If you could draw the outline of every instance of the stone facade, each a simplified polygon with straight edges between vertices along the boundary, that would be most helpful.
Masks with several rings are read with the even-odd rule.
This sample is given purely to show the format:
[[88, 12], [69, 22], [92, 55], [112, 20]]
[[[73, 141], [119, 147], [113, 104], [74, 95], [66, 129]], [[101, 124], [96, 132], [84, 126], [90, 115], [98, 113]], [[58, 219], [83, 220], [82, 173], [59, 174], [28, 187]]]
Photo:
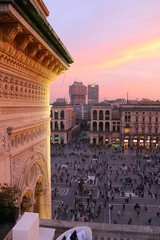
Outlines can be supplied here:
[[127, 225], [114, 224], [98, 223], [82, 222], [66, 221], [61, 221], [51, 220], [53, 221], [45, 220], [41, 220], [40, 222], [40, 226], [45, 227], [52, 228], [56, 228], [55, 237], [56, 238], [61, 234], [71, 228], [82, 226], [86, 226], [92, 229], [92, 239], [95, 240], [159, 240], [160, 232], [160, 228], [159, 226], [155, 226]]
[[47, 16], [47, 9], [42, 1], [17, 1], [1, 1], [0, 8], [0, 107], [0, 167], [1, 171], [0, 178], [0, 184], [5, 182], [18, 185], [21, 190], [21, 213], [26, 210], [30, 211], [39, 212], [41, 218], [51, 218], [50, 160], [50, 108], [49, 103], [50, 99], [49, 92], [51, 83], [59, 74], [68, 69], [69, 64], [73, 62], [71, 57], [62, 43], [46, 20], [45, 13]]
[[159, 146], [160, 138], [160, 104], [156, 102], [148, 102], [150, 103], [130, 104], [123, 105], [120, 107], [121, 115], [121, 141], [123, 146], [126, 147], [141, 147], [150, 148], [150, 147], [154, 148]]
[[90, 142], [91, 144], [112, 145], [126, 147], [126, 148], [131, 147], [137, 147], [154, 148], [160, 146], [160, 102], [154, 102], [140, 103], [142, 102], [134, 104], [123, 104], [116, 107], [115, 106], [99, 104], [91, 107], [91, 125]]
[[62, 104], [54, 103], [51, 108], [51, 133], [52, 143], [55, 144], [66, 144], [70, 142], [78, 131], [80, 130], [79, 126], [76, 125], [76, 115], [74, 111], [72, 106], [68, 104]]
[[94, 106], [91, 106], [91, 123], [90, 142], [91, 144], [102, 145], [108, 145], [114, 143], [120, 143], [120, 118], [119, 111], [118, 109], [114, 109], [109, 105], [98, 105]]

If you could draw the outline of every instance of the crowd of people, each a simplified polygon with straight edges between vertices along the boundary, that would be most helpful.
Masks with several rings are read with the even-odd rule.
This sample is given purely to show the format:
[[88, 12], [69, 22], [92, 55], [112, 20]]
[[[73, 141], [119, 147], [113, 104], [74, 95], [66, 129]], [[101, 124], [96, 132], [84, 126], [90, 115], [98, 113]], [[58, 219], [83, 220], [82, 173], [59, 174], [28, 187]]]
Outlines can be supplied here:
[[52, 192], [52, 197], [53, 201], [60, 198], [59, 192], [62, 187], [62, 184], [70, 190], [74, 188], [74, 198], [68, 203], [67, 196], [58, 206], [54, 212], [54, 217], [61, 218], [66, 218], [67, 220], [105, 222], [117, 224], [117, 223], [134, 224], [151, 224], [155, 225], [160, 223], [160, 190], [160, 156], [159, 149], [123, 149], [123, 151], [116, 151], [116, 153], [112, 147], [108, 148], [105, 146], [94, 146], [89, 144], [84, 132], [84, 138], [81, 136], [74, 139], [74, 141], [65, 146], [66, 145], [56, 145], [52, 146], [52, 179], [51, 177], [53, 191]]

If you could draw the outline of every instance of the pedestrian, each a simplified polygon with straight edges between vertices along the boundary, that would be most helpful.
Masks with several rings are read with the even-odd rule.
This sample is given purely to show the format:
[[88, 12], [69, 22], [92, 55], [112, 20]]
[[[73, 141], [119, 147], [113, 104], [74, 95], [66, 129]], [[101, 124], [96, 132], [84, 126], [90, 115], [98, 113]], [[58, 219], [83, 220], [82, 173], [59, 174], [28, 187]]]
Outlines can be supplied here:
[[145, 211], [147, 211], [147, 206], [145, 204]]
[[148, 220], [149, 226], [151, 223], [152, 219], [150, 217]]
[[118, 213], [118, 218], [120, 215], [120, 210], [118, 210], [117, 215]]

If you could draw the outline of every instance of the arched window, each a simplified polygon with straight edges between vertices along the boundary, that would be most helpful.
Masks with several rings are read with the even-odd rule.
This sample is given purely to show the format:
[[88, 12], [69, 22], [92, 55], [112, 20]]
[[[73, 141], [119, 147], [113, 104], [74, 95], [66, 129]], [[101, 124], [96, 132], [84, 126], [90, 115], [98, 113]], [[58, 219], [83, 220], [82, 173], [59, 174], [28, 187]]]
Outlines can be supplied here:
[[64, 125], [63, 121], [61, 121], [60, 126], [61, 130], [64, 130]]
[[93, 112], [93, 120], [97, 120], [97, 111], [95, 109]]
[[93, 131], [97, 131], [97, 122], [93, 122]]
[[102, 132], [103, 130], [103, 122], [100, 122], [99, 125], [99, 131]]
[[64, 110], [61, 110], [60, 113], [60, 119], [64, 119]]
[[54, 113], [54, 119], [58, 119], [58, 110], [55, 110]]
[[103, 120], [103, 110], [100, 110], [99, 113], [99, 120]]
[[58, 122], [56, 120], [55, 123], [54, 129], [57, 130], [58, 130], [59, 126], [58, 128]]

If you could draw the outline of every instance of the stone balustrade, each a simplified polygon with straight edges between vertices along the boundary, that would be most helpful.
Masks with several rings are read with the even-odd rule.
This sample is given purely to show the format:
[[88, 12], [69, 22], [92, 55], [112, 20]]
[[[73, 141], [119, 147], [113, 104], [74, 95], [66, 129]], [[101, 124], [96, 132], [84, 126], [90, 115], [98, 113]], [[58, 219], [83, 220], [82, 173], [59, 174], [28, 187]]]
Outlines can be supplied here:
[[87, 226], [91, 228], [93, 235], [93, 240], [159, 240], [160, 238], [160, 227], [158, 226], [148, 226], [128, 225], [113, 224], [99, 223], [78, 222], [65, 221], [51, 220], [40, 220], [40, 226], [44, 227], [55, 228], [56, 230], [55, 235], [55, 239], [62, 233], [70, 228], [76, 227], [79, 226]]

